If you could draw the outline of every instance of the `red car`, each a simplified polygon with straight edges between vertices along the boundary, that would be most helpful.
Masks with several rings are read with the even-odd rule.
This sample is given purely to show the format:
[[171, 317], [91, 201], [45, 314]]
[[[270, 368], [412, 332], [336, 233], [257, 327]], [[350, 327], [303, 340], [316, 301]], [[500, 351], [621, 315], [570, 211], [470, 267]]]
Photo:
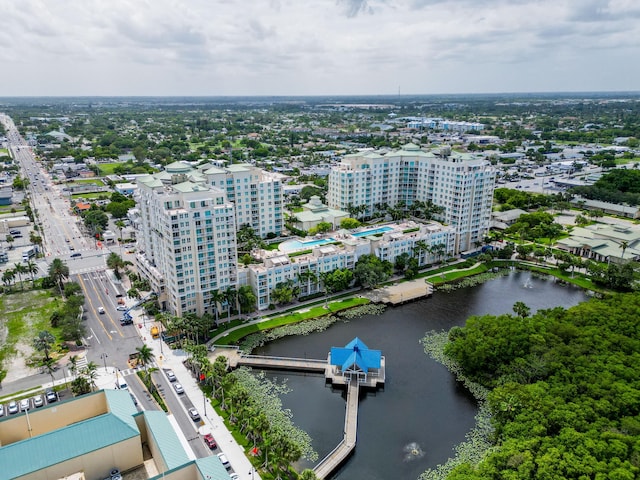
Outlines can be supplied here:
[[215, 449], [217, 445], [212, 435], [213, 434], [207, 434], [205, 435], [204, 435], [203, 439], [206, 445], [211, 449]]

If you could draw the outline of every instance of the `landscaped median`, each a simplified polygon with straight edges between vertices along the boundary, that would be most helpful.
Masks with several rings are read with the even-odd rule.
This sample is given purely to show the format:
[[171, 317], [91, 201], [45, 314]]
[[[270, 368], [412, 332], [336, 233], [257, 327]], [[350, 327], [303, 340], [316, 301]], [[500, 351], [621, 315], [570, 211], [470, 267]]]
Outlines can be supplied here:
[[297, 323], [306, 320], [321, 317], [358, 306], [370, 303], [370, 299], [357, 297], [329, 302], [327, 309], [322, 304], [308, 308], [303, 308], [295, 312], [279, 314], [272, 317], [264, 317], [263, 319], [253, 321], [248, 324], [224, 334], [218, 336], [214, 343], [220, 345], [232, 345], [237, 343], [241, 339], [250, 334], [272, 329], [280, 326]]

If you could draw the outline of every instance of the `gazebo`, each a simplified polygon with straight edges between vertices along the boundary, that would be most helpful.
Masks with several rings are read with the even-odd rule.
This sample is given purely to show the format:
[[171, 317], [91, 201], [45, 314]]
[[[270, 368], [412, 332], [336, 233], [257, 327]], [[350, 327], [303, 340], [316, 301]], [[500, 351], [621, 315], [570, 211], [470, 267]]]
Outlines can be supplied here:
[[350, 379], [355, 378], [359, 381], [367, 381], [367, 376], [378, 376], [381, 368], [381, 363], [382, 355], [380, 350], [370, 350], [357, 336], [344, 347], [332, 347], [330, 353], [330, 363], [338, 375], [339, 374]]

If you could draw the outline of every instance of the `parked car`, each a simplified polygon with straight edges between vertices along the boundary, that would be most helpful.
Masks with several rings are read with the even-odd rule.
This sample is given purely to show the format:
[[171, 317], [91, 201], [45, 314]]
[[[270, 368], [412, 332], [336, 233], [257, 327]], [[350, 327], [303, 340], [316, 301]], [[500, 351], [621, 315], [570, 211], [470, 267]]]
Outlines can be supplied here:
[[228, 469], [231, 467], [230, 463], [228, 459], [224, 453], [218, 453], [217, 456], [221, 462], [224, 467]]
[[165, 372], [167, 379], [171, 382], [175, 382], [177, 379], [173, 371], [171, 370], [166, 370]]
[[38, 408], [43, 406], [44, 405], [44, 401], [41, 395], [38, 395], [33, 398], [33, 404], [35, 408]]
[[211, 435], [213, 434], [208, 434], [204, 435], [203, 439], [205, 443], [209, 448], [213, 450], [214, 449], [218, 446], [217, 445], [213, 436]]
[[124, 305], [118, 305], [116, 308], [117, 311], [126, 311], [128, 308]]
[[15, 414], [19, 412], [19, 408], [17, 402], [15, 401], [11, 401], [8, 406], [8, 413], [11, 414]]
[[[0, 404], [0, 417], [3, 416], [4, 416], [4, 405], [2, 404]], [[210, 448], [212, 448], [211, 446]]]
[[230, 479], [233, 480], [239, 480], [240, 478], [238, 474], [236, 473], [231, 473], [230, 475]]
[[17, 230], [13, 229], [15, 230], [11, 230], [8, 232], [12, 235], [16, 235], [21, 234], [20, 230]]
[[129, 317], [124, 317], [120, 319], [120, 322], [121, 326], [125, 326], [128, 325], [133, 324], [133, 319]]
[[201, 419], [199, 413], [196, 408], [192, 407], [188, 409], [188, 411], [189, 415], [193, 421], [200, 421]]
[[179, 383], [175, 383], [174, 386], [174, 388], [177, 394], [183, 394], [184, 392], [184, 390], [181, 384]]
[[81, 253], [77, 252], [74, 253], [69, 256], [72, 258], [74, 258], [81, 257]]
[[52, 403], [57, 401], [58, 399], [58, 397], [56, 393], [53, 389], [50, 388], [46, 390], [45, 394], [47, 402], [48, 403]]
[[30, 409], [30, 401], [27, 397], [26, 399], [22, 399], [20, 402], [20, 410], [22, 411], [26, 411]]

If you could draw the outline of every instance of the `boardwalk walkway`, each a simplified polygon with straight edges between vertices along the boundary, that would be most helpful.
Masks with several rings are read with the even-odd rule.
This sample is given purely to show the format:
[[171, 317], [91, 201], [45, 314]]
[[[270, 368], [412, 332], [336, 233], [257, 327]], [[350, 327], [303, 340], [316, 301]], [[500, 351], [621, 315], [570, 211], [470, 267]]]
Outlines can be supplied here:
[[264, 356], [252, 355], [240, 355], [236, 361], [236, 365], [230, 365], [233, 369], [236, 366], [249, 366], [255, 368], [281, 369], [307, 371], [324, 373], [327, 367], [327, 359], [308, 359], [285, 357]]
[[345, 417], [344, 434], [343, 440], [339, 443], [337, 447], [324, 458], [320, 462], [314, 469], [317, 478], [322, 480], [328, 477], [335, 469], [341, 465], [352, 452], [356, 444], [358, 407], [359, 403], [359, 385], [358, 381], [354, 379], [348, 385]]

